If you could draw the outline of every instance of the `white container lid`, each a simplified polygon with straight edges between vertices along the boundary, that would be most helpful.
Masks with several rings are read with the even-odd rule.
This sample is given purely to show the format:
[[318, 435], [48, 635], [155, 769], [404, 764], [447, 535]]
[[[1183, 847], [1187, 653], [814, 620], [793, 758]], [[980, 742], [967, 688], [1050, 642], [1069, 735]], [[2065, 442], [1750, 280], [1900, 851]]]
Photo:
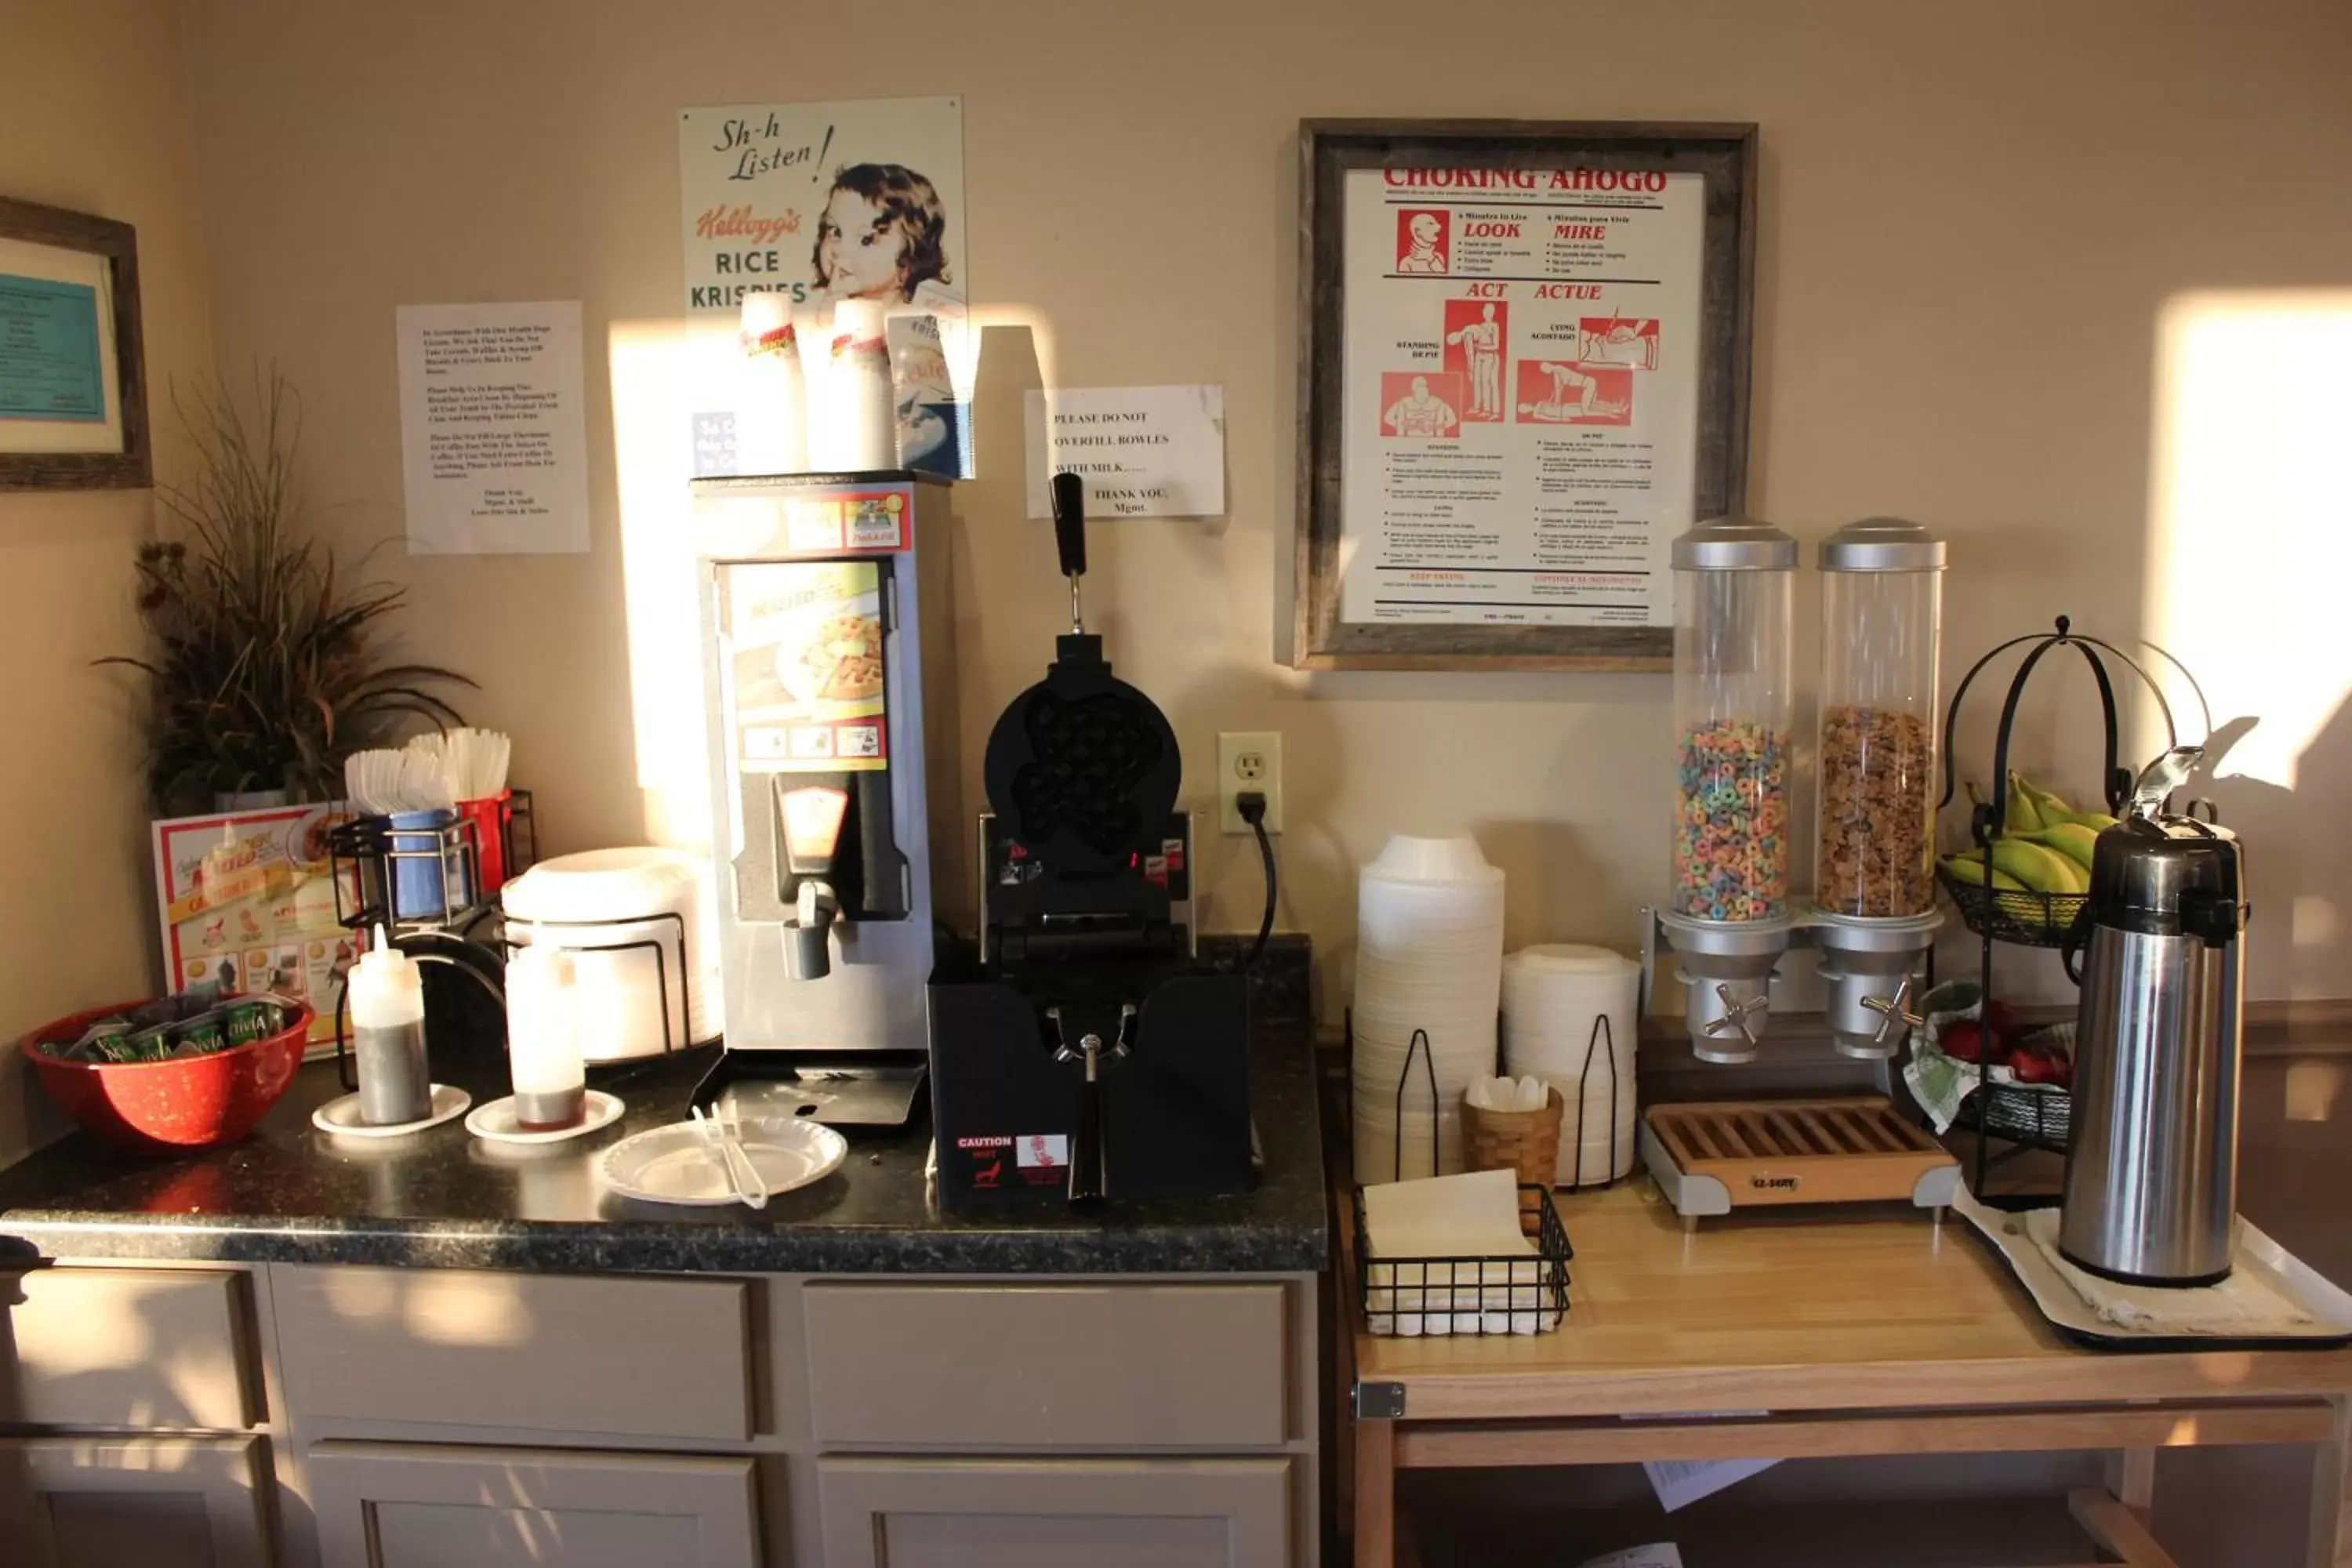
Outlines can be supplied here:
[[1416, 883], [1472, 884], [1501, 881], [1504, 873], [1486, 860], [1475, 839], [1465, 836], [1434, 837], [1392, 835], [1378, 857], [1362, 868], [1362, 875], [1381, 880]]
[[1504, 961], [1507, 972], [1522, 972], [1532, 974], [1568, 974], [1620, 977], [1639, 973], [1638, 962], [1612, 949], [1594, 945], [1561, 943], [1531, 945], [1508, 954]]
[[505, 885], [500, 898], [505, 913], [519, 920], [572, 922], [626, 921], [682, 910], [691, 903], [701, 864], [700, 858], [682, 850], [640, 845], [588, 851], [541, 861]]

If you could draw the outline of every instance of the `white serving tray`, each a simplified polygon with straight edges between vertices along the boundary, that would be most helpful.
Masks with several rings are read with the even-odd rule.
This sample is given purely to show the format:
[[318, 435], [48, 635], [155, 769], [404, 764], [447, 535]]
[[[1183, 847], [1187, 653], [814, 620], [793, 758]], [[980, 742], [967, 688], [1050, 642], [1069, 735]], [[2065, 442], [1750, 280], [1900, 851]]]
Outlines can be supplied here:
[[2137, 1351], [2221, 1350], [2256, 1348], [2326, 1348], [2352, 1342], [2352, 1297], [2242, 1216], [2238, 1219], [2233, 1268], [2251, 1270], [2318, 1321], [2312, 1328], [2250, 1339], [2125, 1328], [2100, 1319], [2030, 1238], [2012, 1213], [1986, 1206], [1963, 1189], [1953, 1199], [1952, 1211], [1967, 1219], [1999, 1255], [2052, 1325], [2071, 1338], [2096, 1348]]

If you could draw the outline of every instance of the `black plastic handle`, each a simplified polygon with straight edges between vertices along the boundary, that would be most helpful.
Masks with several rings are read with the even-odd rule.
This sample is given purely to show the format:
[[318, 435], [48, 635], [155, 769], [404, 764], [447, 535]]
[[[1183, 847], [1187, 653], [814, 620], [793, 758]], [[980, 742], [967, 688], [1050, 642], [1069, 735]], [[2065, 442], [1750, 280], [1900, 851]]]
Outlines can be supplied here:
[[1077, 474], [1066, 471], [1055, 474], [1051, 480], [1054, 524], [1061, 569], [1064, 576], [1082, 576], [1087, 569], [1083, 481]]
[[1102, 1126], [1102, 1088], [1099, 1078], [1099, 1047], [1088, 1047], [1082, 1061], [1083, 1077], [1077, 1121], [1071, 1144], [1067, 1199], [1072, 1205], [1096, 1203], [1107, 1196], [1107, 1173]]
[[2068, 979], [2079, 987], [2084, 983], [2080, 966], [2091, 940], [2093, 921], [2090, 906], [2086, 904], [2078, 912], [2062, 941], [2061, 949], [2062, 966]]

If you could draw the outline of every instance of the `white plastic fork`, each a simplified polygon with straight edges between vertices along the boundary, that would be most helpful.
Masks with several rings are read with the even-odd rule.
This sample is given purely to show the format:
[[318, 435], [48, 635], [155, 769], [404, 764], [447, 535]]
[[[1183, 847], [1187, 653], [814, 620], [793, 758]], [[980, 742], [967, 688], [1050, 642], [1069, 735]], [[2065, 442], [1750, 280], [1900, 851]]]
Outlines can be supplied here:
[[[692, 1118], [700, 1128], [706, 1142], [716, 1150], [722, 1168], [736, 1196], [749, 1207], [763, 1210], [771, 1194], [748, 1153], [740, 1146], [738, 1133], [718, 1118], [706, 1116], [700, 1106], [690, 1107]], [[737, 1161], [742, 1168], [739, 1173]]]

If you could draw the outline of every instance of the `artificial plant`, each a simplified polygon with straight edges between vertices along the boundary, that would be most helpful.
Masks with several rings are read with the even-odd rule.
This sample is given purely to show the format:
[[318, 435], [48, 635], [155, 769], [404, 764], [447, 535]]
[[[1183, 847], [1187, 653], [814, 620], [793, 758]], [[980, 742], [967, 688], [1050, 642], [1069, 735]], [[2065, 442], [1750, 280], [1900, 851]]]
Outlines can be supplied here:
[[276, 372], [257, 381], [253, 415], [243, 413], [224, 387], [207, 386], [173, 403], [196, 454], [191, 480], [157, 489], [168, 521], [163, 538], [142, 544], [137, 556], [137, 609], [149, 637], [145, 653], [100, 661], [131, 667], [147, 676], [147, 777], [152, 804], [164, 815], [211, 808], [214, 795], [285, 789], [299, 799], [338, 796], [343, 760], [351, 752], [389, 742], [395, 730], [421, 717], [438, 727], [463, 722], [459, 713], [432, 688], [475, 683], [443, 667], [385, 660], [379, 637], [406, 595], [398, 585], [349, 582], [331, 550], [313, 537], [296, 480], [300, 405], [289, 384]]

